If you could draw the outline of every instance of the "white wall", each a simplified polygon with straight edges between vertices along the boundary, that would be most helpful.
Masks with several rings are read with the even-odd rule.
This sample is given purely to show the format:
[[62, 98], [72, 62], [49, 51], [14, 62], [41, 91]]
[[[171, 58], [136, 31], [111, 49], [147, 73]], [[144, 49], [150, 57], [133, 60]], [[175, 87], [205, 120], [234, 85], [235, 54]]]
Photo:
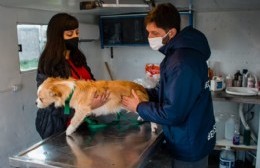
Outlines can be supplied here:
[[[97, 79], [104, 79], [104, 66], [101, 53], [100, 46], [100, 41], [93, 41], [91, 42], [82, 42], [80, 43], [80, 47], [83, 52], [85, 55], [87, 59], [88, 66], [90, 67], [93, 74], [96, 80]], [[84, 30], [79, 30], [82, 31]]]
[[234, 74], [237, 70], [241, 70], [245, 68], [259, 77], [260, 75], [260, 23], [259, 21], [260, 11], [236, 11], [232, 12], [231, 11], [227, 12], [205, 12], [197, 13], [195, 17], [196, 27], [205, 33], [208, 38], [212, 51], [212, 55], [210, 59], [214, 69], [217, 74], [227, 73]]
[[[8, 158], [26, 149], [35, 143], [41, 140], [35, 129], [35, 118], [37, 109], [35, 105], [36, 93], [36, 83], [35, 79], [36, 75], [35, 71], [20, 73], [19, 66], [19, 58], [17, 48], [17, 34], [16, 23], [26, 23], [47, 24], [49, 20], [55, 13], [42, 11], [30, 10], [23, 10], [6, 8], [0, 6], [0, 74], [1, 81], [0, 84], [0, 126], [1, 130], [0, 143], [0, 167], [2, 168], [9, 167]], [[86, 42], [80, 44], [84, 53], [88, 56], [88, 63], [97, 79], [102, 77], [102, 73], [98, 68], [102, 58], [100, 53], [99, 42], [84, 43]], [[82, 22], [91, 24], [97, 20], [93, 17], [89, 16], [78, 15]], [[12, 92], [9, 87], [13, 84], [22, 84], [22, 89], [17, 92]], [[95, 66], [95, 64], [99, 65]]]

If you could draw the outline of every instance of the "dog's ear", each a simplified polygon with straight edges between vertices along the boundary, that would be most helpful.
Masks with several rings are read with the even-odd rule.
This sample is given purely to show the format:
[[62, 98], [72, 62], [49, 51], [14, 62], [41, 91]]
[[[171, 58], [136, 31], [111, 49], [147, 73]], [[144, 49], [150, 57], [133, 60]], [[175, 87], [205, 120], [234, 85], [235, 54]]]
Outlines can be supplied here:
[[51, 87], [49, 91], [49, 95], [52, 97], [61, 97], [62, 95], [61, 91], [59, 90], [57, 86], [52, 86], [54, 87]]

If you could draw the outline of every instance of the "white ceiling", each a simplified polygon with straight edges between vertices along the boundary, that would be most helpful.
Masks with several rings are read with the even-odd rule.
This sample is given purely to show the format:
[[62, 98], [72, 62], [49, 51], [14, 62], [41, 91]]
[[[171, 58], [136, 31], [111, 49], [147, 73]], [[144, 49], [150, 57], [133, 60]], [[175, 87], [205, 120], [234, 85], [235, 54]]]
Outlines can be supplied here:
[[[22, 8], [43, 10], [52, 11], [62, 12], [77, 13], [86, 13], [96, 15], [114, 14], [123, 13], [146, 12], [150, 9], [147, 7], [120, 7], [118, 6], [124, 4], [141, 5], [145, 5], [144, 0], [103, 0], [105, 4], [117, 5], [117, 2], [119, 2], [119, 5], [115, 7], [106, 7], [89, 10], [79, 10], [79, 3], [86, 0], [0, 0], [0, 6], [16, 8]], [[188, 9], [191, 4], [193, 10], [198, 11], [221, 11], [226, 10], [224, 11], [231, 10], [260, 10], [260, 0], [155, 0], [155, 3], [160, 3], [171, 2], [177, 7], [181, 9], [185, 8]]]

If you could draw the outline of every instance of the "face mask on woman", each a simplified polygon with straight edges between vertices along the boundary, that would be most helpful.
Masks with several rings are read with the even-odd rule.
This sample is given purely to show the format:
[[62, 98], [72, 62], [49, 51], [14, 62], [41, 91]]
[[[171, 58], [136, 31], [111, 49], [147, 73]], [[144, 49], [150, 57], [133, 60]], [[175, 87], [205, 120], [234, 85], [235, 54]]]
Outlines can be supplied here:
[[148, 40], [150, 47], [154, 50], [159, 50], [162, 46], [166, 45], [163, 43], [163, 41], [168, 35], [169, 31], [162, 37], [160, 37], [148, 38]]
[[78, 47], [79, 39], [80, 38], [77, 37], [73, 38], [65, 40], [65, 43], [66, 49], [72, 51], [77, 49]]

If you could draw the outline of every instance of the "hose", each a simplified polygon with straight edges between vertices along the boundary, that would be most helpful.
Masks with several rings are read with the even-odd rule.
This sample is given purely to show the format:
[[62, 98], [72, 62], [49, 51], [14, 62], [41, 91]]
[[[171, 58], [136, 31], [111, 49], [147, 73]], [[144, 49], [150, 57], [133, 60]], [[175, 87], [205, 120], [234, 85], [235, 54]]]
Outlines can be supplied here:
[[[243, 103], [240, 103], [239, 106], [239, 114], [241, 121], [243, 125], [246, 130], [250, 130], [250, 128], [245, 119], [243, 112]], [[257, 143], [257, 139], [254, 133], [252, 132], [254, 131], [250, 131], [251, 133], [251, 138], [253, 139], [254, 143]]]

